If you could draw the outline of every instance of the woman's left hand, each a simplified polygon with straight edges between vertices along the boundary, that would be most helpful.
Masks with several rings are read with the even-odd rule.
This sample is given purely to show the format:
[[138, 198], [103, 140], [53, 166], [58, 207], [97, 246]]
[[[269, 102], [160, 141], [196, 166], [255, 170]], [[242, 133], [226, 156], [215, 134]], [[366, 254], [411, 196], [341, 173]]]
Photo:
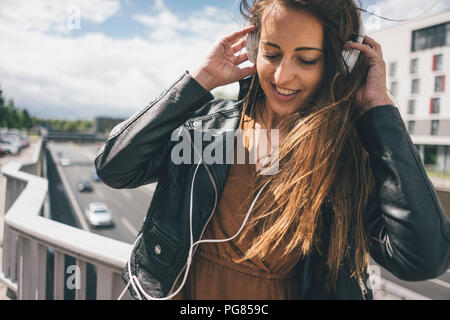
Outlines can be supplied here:
[[386, 85], [386, 64], [383, 59], [383, 55], [381, 45], [371, 38], [366, 35], [363, 44], [356, 42], [348, 44], [344, 47], [359, 50], [361, 54], [365, 54], [368, 58], [370, 67], [368, 73], [365, 85], [361, 88], [359, 90], [356, 96], [356, 101], [364, 112], [370, 110], [370, 109], [380, 105], [394, 105], [391, 99], [389, 98]]

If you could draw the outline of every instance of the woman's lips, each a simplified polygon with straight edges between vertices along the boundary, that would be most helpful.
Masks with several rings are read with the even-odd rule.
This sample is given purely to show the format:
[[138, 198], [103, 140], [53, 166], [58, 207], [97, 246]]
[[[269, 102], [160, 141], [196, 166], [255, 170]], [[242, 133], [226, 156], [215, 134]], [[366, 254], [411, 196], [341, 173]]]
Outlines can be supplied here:
[[289, 95], [284, 95], [280, 93], [276, 90], [276, 88], [274, 84], [272, 84], [272, 89], [274, 94], [276, 98], [284, 102], [287, 102], [292, 100], [296, 98], [297, 96], [301, 91], [301, 90], [298, 91], [293, 94]]

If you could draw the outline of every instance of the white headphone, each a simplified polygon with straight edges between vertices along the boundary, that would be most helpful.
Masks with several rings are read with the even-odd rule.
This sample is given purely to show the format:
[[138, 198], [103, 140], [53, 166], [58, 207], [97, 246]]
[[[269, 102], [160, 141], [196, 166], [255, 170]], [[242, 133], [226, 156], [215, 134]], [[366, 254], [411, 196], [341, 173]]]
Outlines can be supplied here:
[[[246, 47], [247, 51], [248, 59], [251, 63], [255, 64], [258, 51], [258, 41], [256, 31], [248, 35], [246, 39]], [[359, 57], [360, 51], [355, 49], [351, 49], [347, 50], [343, 50], [342, 53], [343, 58], [346, 65], [344, 65], [344, 70], [346, 70], [347, 74], [350, 74], [354, 68]], [[356, 42], [363, 44], [365, 32], [362, 19], [360, 21], [360, 30]], [[349, 41], [346, 43], [351, 43], [354, 41]]]
[[[202, 158], [194, 171], [194, 175], [192, 180], [190, 198], [189, 228], [190, 232], [190, 245], [182, 282], [175, 291], [164, 297], [153, 297], [147, 293], [140, 283], [136, 275], [133, 275], [131, 270], [130, 261], [129, 259], [126, 266], [129, 280], [123, 291], [117, 299], [121, 300], [131, 284], [137, 299], [141, 300], [145, 299], [150, 300], [169, 300], [174, 298], [182, 289], [185, 285], [194, 254], [195, 247], [202, 243], [218, 243], [231, 241], [237, 237], [242, 231], [247, 222], [247, 221], [256, 202], [263, 190], [272, 179], [269, 179], [258, 192], [250, 206], [240, 228], [232, 237], [225, 239], [207, 239], [194, 242], [193, 235], [193, 194], [195, 178], [200, 165], [204, 162]], [[144, 234], [141, 233], [135, 241], [132, 250], [133, 253]]]

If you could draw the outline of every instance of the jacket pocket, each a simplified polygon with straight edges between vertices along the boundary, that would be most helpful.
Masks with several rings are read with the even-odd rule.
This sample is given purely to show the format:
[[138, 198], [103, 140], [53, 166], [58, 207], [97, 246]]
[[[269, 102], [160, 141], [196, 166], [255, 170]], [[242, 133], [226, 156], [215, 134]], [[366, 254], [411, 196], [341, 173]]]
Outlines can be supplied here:
[[165, 232], [160, 228], [155, 225], [153, 225], [151, 229], [144, 234], [145, 244], [150, 265], [150, 270], [149, 271], [157, 276], [166, 277], [169, 275], [170, 271], [174, 264], [176, 256], [177, 250], [177, 245], [175, 241]]

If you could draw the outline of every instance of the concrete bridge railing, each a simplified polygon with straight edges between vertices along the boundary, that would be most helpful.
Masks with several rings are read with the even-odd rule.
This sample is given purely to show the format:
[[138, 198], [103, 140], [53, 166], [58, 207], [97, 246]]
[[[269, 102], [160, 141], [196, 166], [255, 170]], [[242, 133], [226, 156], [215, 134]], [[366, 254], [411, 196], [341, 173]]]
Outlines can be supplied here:
[[[132, 245], [98, 235], [44, 218], [43, 213], [48, 195], [48, 181], [40, 176], [44, 154], [41, 140], [31, 163], [9, 162], [2, 168], [0, 178], [0, 217], [4, 217], [3, 248], [3, 256], [0, 274], [0, 278], [16, 295], [17, 299], [46, 299], [47, 290], [52, 290], [53, 299], [64, 299], [64, 295], [68, 289], [75, 290], [75, 299], [86, 300], [88, 265], [95, 267], [96, 299], [116, 299], [120, 294], [125, 286], [120, 275], [132, 249]], [[48, 288], [48, 267], [47, 262], [52, 260], [53, 264], [52, 288]], [[66, 256], [74, 257], [75, 264], [67, 268], [65, 261]], [[48, 260], [48, 255], [51, 250], [54, 259]], [[124, 297], [129, 298], [128, 292]]]

